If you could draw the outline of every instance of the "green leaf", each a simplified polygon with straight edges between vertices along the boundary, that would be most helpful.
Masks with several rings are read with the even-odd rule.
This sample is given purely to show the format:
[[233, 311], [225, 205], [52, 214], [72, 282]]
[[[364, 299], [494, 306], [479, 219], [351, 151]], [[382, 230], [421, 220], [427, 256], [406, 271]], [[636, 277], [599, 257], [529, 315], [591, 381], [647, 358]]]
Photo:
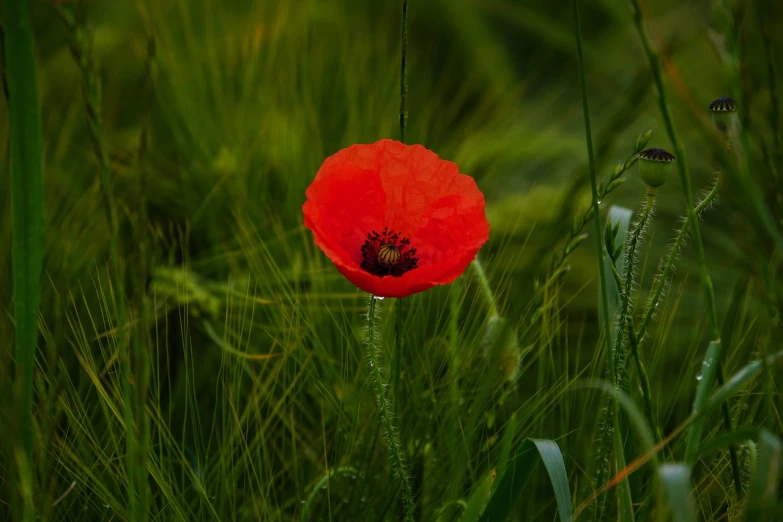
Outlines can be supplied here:
[[[633, 211], [627, 208], [613, 205], [609, 210], [607, 227], [618, 227], [618, 232], [615, 237], [615, 246], [617, 246], [625, 241], [630, 227]], [[614, 279], [611, 263], [611, 258], [612, 252], [608, 252], [604, 246], [604, 269], [606, 276], [606, 281], [608, 292], [609, 314], [612, 321], [617, 313], [620, 302], [620, 291]], [[616, 263], [616, 266], [619, 273], [623, 273], [624, 261], [624, 256], [620, 255]], [[604, 322], [602, 307], [599, 304], [599, 318], [603, 326]], [[611, 334], [612, 344], [615, 340], [615, 333], [613, 328]]]
[[666, 497], [668, 501], [672, 518], [670, 519], [675, 522], [694, 522], [697, 520], [695, 506], [691, 494], [692, 487], [690, 477], [690, 466], [683, 463], [672, 463], [659, 466], [658, 474]]
[[571, 506], [570, 489], [563, 459], [559, 448], [555, 442], [549, 440], [525, 439], [522, 443], [519, 454], [513, 459], [500, 479], [487, 507], [482, 514], [479, 522], [501, 522], [506, 520], [528, 481], [532, 475], [539, 460], [543, 461], [553, 487], [561, 521], [568, 521], [571, 517]]
[[724, 433], [702, 444], [696, 453], [696, 457], [701, 457], [714, 451], [734, 445], [743, 443], [751, 439], [755, 439], [759, 437], [760, 429], [755, 427], [739, 427], [730, 432]]
[[[43, 223], [42, 132], [34, 39], [29, 17], [27, 0], [9, 0], [4, 3], [5, 61], [8, 90], [12, 211], [13, 220], [12, 257], [14, 315], [16, 350], [15, 404], [20, 418], [20, 439], [17, 443], [23, 451], [18, 455], [19, 472], [26, 470], [34, 475], [33, 450], [34, 445], [33, 408], [34, 365], [38, 333], [37, 323], [40, 300], [40, 281], [43, 263], [42, 237]], [[35, 508], [29, 497], [24, 496], [23, 520], [35, 519]], [[17, 479], [29, 484], [23, 475]]]

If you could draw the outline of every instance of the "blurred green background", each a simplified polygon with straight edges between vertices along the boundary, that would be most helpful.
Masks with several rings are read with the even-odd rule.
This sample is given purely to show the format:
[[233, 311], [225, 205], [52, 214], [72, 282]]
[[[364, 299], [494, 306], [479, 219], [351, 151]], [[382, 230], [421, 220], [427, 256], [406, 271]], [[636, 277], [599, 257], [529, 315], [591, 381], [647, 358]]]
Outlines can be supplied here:
[[[122, 401], [115, 298], [126, 301], [130, 335], [150, 357], [150, 520], [299, 520], [307, 510], [307, 520], [400, 520], [398, 485], [389, 471], [363, 358], [365, 296], [339, 275], [302, 225], [304, 193], [324, 158], [351, 144], [399, 137], [400, 2], [332, 0], [227, 0], [65, 1], [78, 29], [63, 24], [53, 0], [30, 2], [36, 39], [44, 132], [45, 253], [37, 375], [41, 500], [53, 520], [128, 520], [121, 422], [113, 412]], [[488, 312], [469, 273], [453, 288], [439, 288], [405, 300], [405, 352], [392, 354], [392, 300], [384, 301], [384, 358], [399, 369], [394, 387], [397, 417], [418, 497], [419, 520], [435, 520], [439, 509], [467, 496], [496, 465], [503, 428], [514, 417], [512, 441], [532, 437], [556, 439], [562, 450], [576, 504], [593, 476], [595, 436], [603, 397], [576, 389], [577, 379], [604, 376], [598, 324], [596, 254], [592, 235], [565, 260], [569, 270], [553, 287], [546, 313], [533, 319], [552, 260], [591, 201], [570, 3], [502, 0], [411, 0], [408, 41], [408, 143], [421, 143], [475, 178], [487, 199], [492, 238], [480, 253], [503, 314], [520, 332], [511, 370], [489, 364], [481, 346]], [[637, 135], [652, 128], [651, 147], [669, 148], [647, 62], [624, 1], [596, 0], [583, 5], [585, 53], [599, 180], [632, 154]], [[642, 1], [653, 39], [664, 52], [673, 111], [697, 194], [711, 187], [719, 167], [715, 140], [702, 126], [712, 99], [732, 94], [713, 1]], [[750, 360], [757, 349], [758, 310], [775, 308], [777, 261], [770, 261], [765, 280], [757, 272], [769, 250], [742, 192], [728, 190], [701, 223], [721, 318], [738, 281], [745, 286], [738, 340], [727, 357], [727, 372]], [[708, 334], [694, 250], [688, 242], [644, 353], [663, 430], [666, 434], [687, 418]], [[743, 75], [755, 178], [769, 197], [760, 160], [772, 138], [767, 69], [756, 26], [763, 17], [772, 36], [783, 30], [776, 1], [748, 3], [743, 29], [747, 54]], [[102, 145], [108, 151], [112, 188], [118, 210], [121, 277], [107, 265], [112, 233], [104, 207], [81, 70], [69, 48], [78, 36], [92, 45], [93, 71], [101, 83]], [[679, 182], [675, 176], [661, 188], [639, 271], [642, 296], [686, 211]], [[10, 191], [0, 191], [0, 355], [0, 378], [11, 379], [13, 338]], [[553, 520], [555, 511], [550, 484], [541, 476], [514, 512], [517, 520]], [[726, 510], [722, 496], [730, 489], [725, 453], [713, 463], [719, 471], [701, 478], [705, 520]], [[602, 208], [617, 204], [637, 210], [644, 197], [644, 184], [633, 167]], [[329, 469], [349, 468], [310, 499], [310, 493]], [[3, 98], [0, 146], [8, 157], [7, 104]], [[752, 423], [758, 410], [747, 396], [737, 415]], [[773, 319], [762, 330], [772, 345], [781, 341]], [[10, 186], [8, 163], [2, 162], [0, 186]], [[448, 325], [454, 312], [460, 325], [456, 338]], [[775, 56], [783, 56], [781, 40], [772, 37]], [[9, 480], [2, 480], [2, 496], [11, 499]]]

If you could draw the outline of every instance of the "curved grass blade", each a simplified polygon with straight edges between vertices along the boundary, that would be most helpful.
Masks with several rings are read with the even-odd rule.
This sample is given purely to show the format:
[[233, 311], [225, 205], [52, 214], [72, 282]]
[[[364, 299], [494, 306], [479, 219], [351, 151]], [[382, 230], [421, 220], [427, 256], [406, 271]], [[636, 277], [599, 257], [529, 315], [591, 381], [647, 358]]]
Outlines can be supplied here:
[[510, 462], [505, 472], [500, 479], [490, 500], [479, 521], [484, 522], [501, 522], [506, 520], [528, 481], [532, 475], [539, 460], [543, 461], [553, 487], [558, 507], [560, 521], [566, 522], [571, 518], [571, 501], [569, 485], [564, 463], [560, 450], [556, 443], [550, 440], [525, 439], [522, 444], [520, 453]]
[[695, 506], [691, 494], [692, 487], [690, 476], [690, 468], [687, 464], [679, 463], [673, 463], [660, 466], [658, 474], [668, 501], [673, 522], [694, 522], [697, 520]]
[[307, 498], [302, 510], [301, 521], [307, 521], [311, 508], [313, 502], [322, 488], [327, 482], [329, 480], [340, 475], [346, 475], [356, 474], [357, 470], [347, 465], [346, 467], [342, 467], [330, 469], [314, 486]]

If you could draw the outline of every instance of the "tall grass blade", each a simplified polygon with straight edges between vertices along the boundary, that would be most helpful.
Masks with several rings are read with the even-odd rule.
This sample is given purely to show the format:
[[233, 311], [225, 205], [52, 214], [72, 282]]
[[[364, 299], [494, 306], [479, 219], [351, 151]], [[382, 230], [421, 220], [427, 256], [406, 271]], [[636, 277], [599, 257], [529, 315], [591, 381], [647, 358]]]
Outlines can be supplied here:
[[480, 518], [480, 522], [501, 522], [507, 520], [513, 507], [520, 496], [525, 486], [532, 475], [538, 462], [542, 461], [548, 473], [555, 494], [560, 520], [564, 522], [571, 518], [571, 499], [567, 476], [561, 452], [556, 443], [550, 440], [526, 439], [522, 443], [520, 452], [510, 463], [504, 474], [500, 478], [496, 488], [485, 510]]
[[[16, 455], [20, 470], [27, 469], [32, 477], [34, 440], [33, 409], [34, 365], [38, 333], [37, 318], [41, 290], [40, 283], [43, 260], [42, 239], [43, 217], [42, 146], [42, 130], [34, 40], [26, 0], [6, 0], [4, 4], [5, 58], [8, 87], [10, 136], [10, 162], [13, 216], [12, 262], [14, 307], [16, 372], [15, 379], [15, 406], [19, 415], [19, 442], [22, 452]], [[34, 504], [25, 502], [23, 520], [33, 520], [35, 516]]]
[[[721, 350], [721, 341], [712, 341], [709, 345], [703, 361], [701, 370], [697, 377], [698, 383], [696, 394], [693, 405], [693, 413], [695, 414], [703, 409], [708, 399], [719, 362]], [[692, 465], [697, 454], [704, 426], [704, 417], [701, 417], [692, 424], [688, 431], [685, 455], [685, 461]]]

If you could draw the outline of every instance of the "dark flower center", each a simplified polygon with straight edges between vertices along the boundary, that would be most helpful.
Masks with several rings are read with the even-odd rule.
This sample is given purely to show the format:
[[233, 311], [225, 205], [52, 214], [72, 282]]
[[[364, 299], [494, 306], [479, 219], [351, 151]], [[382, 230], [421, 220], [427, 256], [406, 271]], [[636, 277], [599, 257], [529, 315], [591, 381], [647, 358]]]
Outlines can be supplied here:
[[406, 237], [401, 238], [399, 233], [391, 231], [387, 227], [380, 233], [373, 231], [367, 235], [367, 239], [361, 247], [362, 259], [361, 268], [374, 275], [381, 276], [389, 275], [397, 277], [417, 267], [416, 248], [410, 248], [410, 240]]

